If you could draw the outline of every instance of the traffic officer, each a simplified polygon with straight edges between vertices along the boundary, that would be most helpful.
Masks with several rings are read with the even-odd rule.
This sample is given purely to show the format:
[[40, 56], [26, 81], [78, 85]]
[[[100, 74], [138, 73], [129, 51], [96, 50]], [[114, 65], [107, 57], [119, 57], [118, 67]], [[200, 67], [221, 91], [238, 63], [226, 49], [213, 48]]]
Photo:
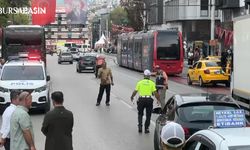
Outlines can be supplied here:
[[159, 102], [159, 95], [156, 91], [156, 87], [155, 83], [151, 80], [150, 79], [151, 73], [149, 70], [145, 70], [144, 73], [144, 79], [139, 81], [136, 86], [136, 88], [132, 94], [131, 99], [132, 103], [135, 95], [139, 92], [139, 98], [137, 102], [138, 116], [138, 132], [141, 133], [142, 131], [142, 126], [143, 112], [146, 107], [146, 114], [145, 129], [145, 133], [149, 133], [149, 128], [153, 106], [153, 100], [152, 95], [153, 93]]

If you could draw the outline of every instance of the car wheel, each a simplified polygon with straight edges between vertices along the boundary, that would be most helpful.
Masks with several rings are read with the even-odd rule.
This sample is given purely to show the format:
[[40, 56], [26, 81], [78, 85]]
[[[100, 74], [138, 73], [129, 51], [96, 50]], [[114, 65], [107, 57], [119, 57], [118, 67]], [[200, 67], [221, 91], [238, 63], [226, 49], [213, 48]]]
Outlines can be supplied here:
[[159, 145], [160, 144], [158, 140], [157, 133], [156, 129], [155, 128], [154, 135], [154, 150], [160, 150]]
[[188, 85], [192, 85], [192, 82], [189, 75], [187, 77], [187, 81]]
[[72, 62], [69, 63], [72, 64], [73, 64], [73, 60]]
[[230, 87], [230, 81], [228, 81], [225, 83], [226, 87]]
[[199, 77], [199, 86], [201, 87], [205, 86], [204, 85], [202, 78], [203, 77]]
[[58, 64], [61, 64], [60, 60], [59, 62], [58, 60]]

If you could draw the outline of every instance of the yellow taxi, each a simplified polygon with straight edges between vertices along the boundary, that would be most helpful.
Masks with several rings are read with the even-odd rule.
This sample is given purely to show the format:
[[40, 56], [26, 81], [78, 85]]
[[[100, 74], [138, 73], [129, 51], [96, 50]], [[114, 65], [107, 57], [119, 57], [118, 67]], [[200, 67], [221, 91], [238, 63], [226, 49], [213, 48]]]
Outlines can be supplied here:
[[[217, 62], [220, 67], [221, 65], [221, 56], [208, 56], [204, 59], [207, 60], [209, 60]], [[230, 62], [232, 61], [228, 60], [227, 59], [226, 69], [225, 73], [229, 75], [231, 74], [231, 63]]]
[[192, 85], [193, 82], [198, 82], [201, 87], [205, 85], [204, 84], [212, 83], [215, 85], [218, 83], [223, 83], [228, 87], [230, 86], [229, 75], [222, 70], [222, 69], [216, 61], [210, 60], [199, 60], [192, 66], [190, 66], [188, 72], [187, 77], [187, 81], [188, 85]]

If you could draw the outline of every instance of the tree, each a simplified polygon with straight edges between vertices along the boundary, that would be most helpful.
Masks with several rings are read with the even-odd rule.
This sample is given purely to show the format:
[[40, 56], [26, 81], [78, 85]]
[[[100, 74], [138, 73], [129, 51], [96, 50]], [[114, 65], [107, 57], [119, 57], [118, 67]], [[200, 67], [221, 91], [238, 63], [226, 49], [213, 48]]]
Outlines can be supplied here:
[[128, 20], [128, 15], [126, 11], [121, 7], [119, 7], [115, 8], [111, 13], [110, 16], [110, 20], [112, 20], [112, 23], [118, 25], [123, 25], [127, 26], [129, 21]]
[[[6, 26], [8, 23], [8, 21], [12, 21], [15, 24], [27, 24], [29, 23], [29, 19], [28, 15], [20, 14], [1, 14], [0, 17], [0, 26]], [[30, 7], [30, 0], [0, 0], [0, 4], [1, 8], [14, 7]]]
[[[124, 2], [122, 3], [122, 7], [126, 10], [128, 14], [129, 26], [130, 26], [136, 30], [137, 31], [141, 31], [143, 28], [143, 0], [130, 0], [132, 1]], [[142, 2], [139, 2], [140, 1]]]

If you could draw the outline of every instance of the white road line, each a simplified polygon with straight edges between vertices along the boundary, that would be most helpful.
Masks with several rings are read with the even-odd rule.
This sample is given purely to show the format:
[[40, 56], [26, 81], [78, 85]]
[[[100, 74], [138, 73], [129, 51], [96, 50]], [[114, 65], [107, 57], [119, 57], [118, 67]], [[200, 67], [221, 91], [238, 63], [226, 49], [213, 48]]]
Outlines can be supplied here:
[[[125, 105], [130, 109], [133, 110], [133, 106], [132, 106], [125, 102], [125, 100], [117, 96], [113, 93], [111, 91], [111, 95], [117, 99], [118, 100]], [[150, 120], [152, 126], [153, 124], [154, 128], [156, 123], [153, 121], [153, 120]], [[147, 119], [145, 118], [147, 117], [143, 116], [144, 119]]]

